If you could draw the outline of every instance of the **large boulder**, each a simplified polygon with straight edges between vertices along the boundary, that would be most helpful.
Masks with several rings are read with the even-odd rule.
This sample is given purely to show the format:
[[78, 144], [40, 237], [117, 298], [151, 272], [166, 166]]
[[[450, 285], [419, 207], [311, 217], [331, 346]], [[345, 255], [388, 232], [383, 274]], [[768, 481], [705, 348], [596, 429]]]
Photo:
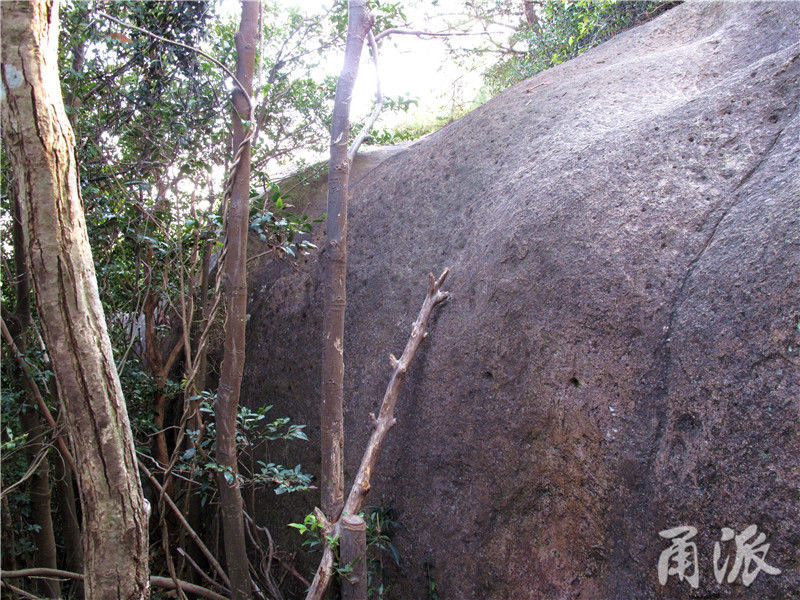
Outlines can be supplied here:
[[[354, 177], [350, 214], [346, 339], [346, 454], [348, 477], [353, 476], [369, 433], [368, 413], [376, 410], [390, 373], [388, 353], [402, 350], [425, 291], [425, 274], [450, 266], [452, 299], [438, 310], [397, 405], [397, 422], [380, 459], [368, 503], [393, 508], [403, 527], [394, 540], [401, 554], [390, 598], [423, 599], [434, 582], [439, 599], [598, 599], [695, 598], [800, 599], [800, 114], [800, 3], [794, 2], [685, 3], [573, 60], [520, 83], [473, 112], [408, 148], [383, 156]], [[266, 260], [252, 268], [245, 397], [309, 425], [310, 444], [275, 445], [271, 457], [318, 472], [321, 298], [316, 257], [301, 265]], [[739, 533], [753, 523], [767, 538], [766, 565], [751, 584], [715, 580], [713, 552], [717, 540], [732, 569], [735, 540], [721, 542], [723, 526]], [[674, 574], [661, 586], [657, 564], [672, 542], [658, 533], [679, 526], [693, 526], [699, 559], [698, 589]], [[297, 521], [319, 498], [311, 494], [291, 501]], [[324, 211], [324, 190], [310, 194], [309, 211]], [[299, 545], [299, 536], [273, 524], [284, 543]]]

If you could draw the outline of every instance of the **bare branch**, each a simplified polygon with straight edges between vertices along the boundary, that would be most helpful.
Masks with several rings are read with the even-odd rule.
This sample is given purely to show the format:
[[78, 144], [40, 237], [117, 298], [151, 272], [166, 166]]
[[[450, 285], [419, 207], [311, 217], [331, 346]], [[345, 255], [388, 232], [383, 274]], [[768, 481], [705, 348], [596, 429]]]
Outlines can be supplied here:
[[391, 35], [410, 35], [422, 38], [448, 37], [471, 36], [483, 36], [490, 35], [486, 32], [430, 32], [418, 30], [410, 30], [398, 28], [391, 28], [383, 31], [375, 36], [375, 40], [376, 42]]
[[209, 576], [192, 558], [183, 548], [178, 547], [176, 550], [195, 570], [205, 581], [221, 590], [225, 593], [230, 594], [229, 590], [212, 579]]
[[[85, 578], [83, 574], [63, 570], [43, 568], [31, 568], [11, 571], [1, 571], [0, 574], [1, 579], [12, 578], [40, 577], [47, 578], [64, 578], [82, 581]], [[185, 592], [191, 593], [212, 600], [228, 600], [226, 597], [213, 591], [191, 583], [180, 580], [177, 580], [177, 585], [172, 579], [158, 576], [150, 576], [150, 581], [151, 585], [165, 589], [175, 590], [178, 585]]]
[[162, 496], [165, 502], [172, 510], [182, 525], [201, 551], [223, 580], [226, 585], [230, 586], [230, 580], [227, 575], [218, 562], [186, 520], [179, 508], [175, 504], [157, 480], [142, 462], [137, 460], [139, 467], [159, 494]]
[[394, 411], [398, 396], [410, 364], [421, 342], [425, 336], [425, 329], [433, 308], [449, 297], [449, 293], [440, 290], [449, 272], [446, 268], [437, 280], [430, 276], [430, 286], [403, 353], [396, 364], [382, 402], [381, 408], [357, 474], [344, 507], [344, 513], [352, 515], [358, 514], [363, 500], [370, 488], [370, 477], [378, 458], [382, 444], [389, 430], [395, 424]]

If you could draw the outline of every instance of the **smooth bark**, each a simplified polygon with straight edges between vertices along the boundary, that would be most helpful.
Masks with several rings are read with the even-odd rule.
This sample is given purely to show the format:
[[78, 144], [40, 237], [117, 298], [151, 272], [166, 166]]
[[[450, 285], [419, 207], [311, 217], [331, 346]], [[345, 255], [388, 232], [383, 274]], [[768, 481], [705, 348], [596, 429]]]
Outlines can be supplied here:
[[2, 47], [3, 133], [18, 186], [22, 225], [38, 311], [74, 453], [84, 523], [85, 597], [133, 600], [149, 596], [147, 514], [137, 471], [132, 436], [99, 296], [80, 195], [73, 133], [64, 109], [57, 67], [58, 5], [51, 0], [2, 2]]
[[357, 515], [342, 515], [340, 530], [340, 568], [350, 567], [350, 572], [342, 577], [341, 586], [341, 592], [342, 600], [367, 600], [366, 540], [366, 525], [364, 519]]
[[344, 367], [343, 353], [344, 321], [346, 304], [347, 234], [347, 205], [351, 160], [348, 154], [350, 107], [364, 41], [373, 24], [373, 18], [367, 9], [366, 0], [350, 0], [344, 66], [337, 84], [332, 123], [328, 184], [326, 242], [323, 260], [324, 293], [321, 422], [321, 504], [324, 514], [330, 519], [337, 519], [343, 507], [344, 478], [343, 471], [343, 389]]
[[236, 78], [244, 89], [235, 88], [233, 95], [234, 108], [232, 119], [234, 159], [226, 233], [227, 249], [223, 266], [227, 301], [224, 350], [215, 415], [217, 461], [226, 470], [219, 473], [220, 509], [227, 571], [231, 582], [232, 597], [236, 600], [252, 597], [243, 516], [243, 502], [238, 477], [238, 457], [236, 443], [237, 416], [245, 355], [245, 336], [247, 313], [246, 255], [249, 218], [250, 166], [250, 141], [249, 128], [253, 127], [251, 98], [255, 61], [255, 53], [258, 37], [259, 3], [255, 0], [243, 0], [240, 27], [235, 39], [237, 51]]

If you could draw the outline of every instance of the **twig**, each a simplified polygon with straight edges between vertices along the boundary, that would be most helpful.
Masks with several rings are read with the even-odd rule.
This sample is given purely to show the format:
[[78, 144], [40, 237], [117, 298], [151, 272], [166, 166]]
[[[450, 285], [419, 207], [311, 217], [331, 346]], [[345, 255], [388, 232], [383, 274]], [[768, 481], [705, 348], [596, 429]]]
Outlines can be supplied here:
[[218, 60], [200, 49], [184, 43], [157, 35], [143, 28], [128, 24], [102, 11], [97, 11], [98, 15], [119, 25], [126, 28], [138, 31], [160, 41], [187, 49], [200, 55], [212, 62], [222, 70], [230, 77], [231, 77], [239, 89], [247, 98], [248, 104], [252, 105], [250, 97], [243, 86], [234, 73]]
[[[234, 179], [245, 150], [252, 140], [255, 129], [254, 117], [255, 111], [253, 100], [235, 74], [226, 67], [218, 60], [198, 48], [157, 35], [143, 28], [128, 24], [102, 11], [97, 11], [97, 14], [123, 27], [141, 32], [155, 39], [190, 50], [208, 59], [232, 78], [239, 91], [244, 97], [248, 106], [248, 114], [247, 119], [249, 123], [246, 133], [236, 150], [230, 169], [230, 173], [223, 190], [223, 196], [227, 197], [231, 193]], [[238, 110], [235, 105], [233, 110]]]
[[398, 28], [391, 28], [383, 31], [375, 36], [376, 42], [390, 35], [410, 35], [422, 38], [431, 37], [446, 37], [469, 36], [478, 36], [487, 35], [487, 32], [430, 32], [415, 30], [409, 30]]
[[24, 483], [28, 479], [36, 473], [42, 461], [46, 459], [48, 453], [53, 444], [50, 443], [43, 446], [36, 455], [23, 476], [17, 481], [10, 485], [4, 487], [0, 493], [3, 497]]
[[[378, 458], [383, 441], [391, 428], [396, 422], [394, 411], [399, 393], [411, 362], [421, 342], [427, 335], [425, 329], [433, 308], [449, 297], [449, 293], [440, 290], [449, 272], [447, 268], [438, 279], [429, 274], [429, 288], [426, 296], [403, 353], [399, 359], [390, 354], [393, 372], [385, 393], [377, 419], [373, 418], [373, 430], [362, 458], [361, 464], [341, 514], [357, 515], [364, 498], [370, 489], [370, 478]], [[320, 563], [305, 600], [321, 600], [333, 575], [333, 548], [327, 543]], [[319, 509], [314, 510], [321, 522], [327, 536], [335, 536], [339, 534], [340, 520], [332, 524], [327, 522]]]
[[32, 594], [18, 587], [12, 585], [5, 581], [0, 581], [0, 585], [6, 586], [12, 591], [22, 596], [31, 600], [45, 600], [38, 596]]

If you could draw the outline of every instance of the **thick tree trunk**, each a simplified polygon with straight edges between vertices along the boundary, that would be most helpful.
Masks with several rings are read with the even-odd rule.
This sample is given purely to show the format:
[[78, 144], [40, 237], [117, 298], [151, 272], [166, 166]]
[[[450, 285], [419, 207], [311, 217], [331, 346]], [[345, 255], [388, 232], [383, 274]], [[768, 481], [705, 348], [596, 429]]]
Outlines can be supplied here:
[[353, 88], [357, 77], [360, 58], [365, 39], [373, 24], [373, 18], [367, 9], [366, 0], [349, 0], [348, 27], [344, 66], [337, 84], [331, 132], [327, 209], [326, 242], [323, 267], [324, 291], [321, 421], [321, 506], [325, 515], [332, 520], [338, 518], [343, 506], [344, 477], [343, 472], [343, 382], [344, 372], [343, 349], [344, 321], [346, 304], [347, 232], [347, 209], [350, 163], [348, 156], [349, 119]]
[[234, 174], [226, 228], [227, 248], [224, 265], [227, 303], [224, 350], [215, 415], [217, 461], [227, 470], [219, 475], [220, 506], [226, 562], [233, 600], [251, 598], [251, 591], [243, 516], [243, 503], [238, 478], [238, 458], [236, 444], [236, 422], [244, 364], [247, 300], [246, 259], [249, 218], [250, 166], [250, 142], [243, 144], [249, 137], [243, 121], [248, 120], [247, 128], [253, 127], [250, 100], [255, 64], [255, 52], [258, 36], [259, 4], [258, 0], [243, 0], [240, 28], [236, 36], [237, 60], [236, 77], [243, 86], [245, 95], [236, 88], [233, 94], [233, 149], [238, 158], [232, 167]]
[[37, 306], [74, 452], [84, 520], [85, 589], [87, 598], [132, 600], [149, 596], [147, 525], [147, 514], [138, 475], [131, 431], [100, 302], [79, 189], [73, 133], [64, 109], [57, 68], [58, 6], [51, 0], [2, 2], [2, 51], [3, 133], [18, 185], [25, 244], [37, 302]]

